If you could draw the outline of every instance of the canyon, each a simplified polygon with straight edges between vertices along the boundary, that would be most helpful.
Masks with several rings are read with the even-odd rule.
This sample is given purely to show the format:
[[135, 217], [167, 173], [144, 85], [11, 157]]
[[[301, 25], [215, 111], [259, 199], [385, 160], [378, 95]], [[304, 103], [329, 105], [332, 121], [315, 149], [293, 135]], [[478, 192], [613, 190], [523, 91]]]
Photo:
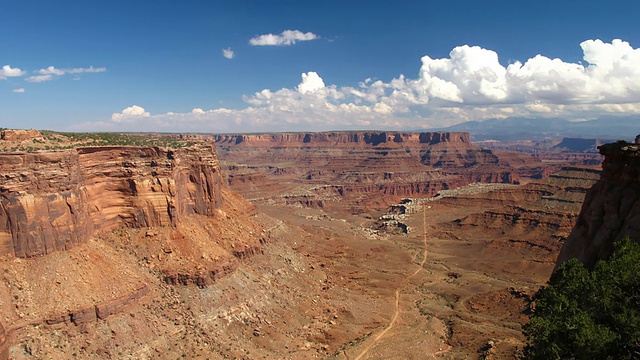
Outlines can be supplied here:
[[[604, 192], [599, 166], [579, 160], [538, 158], [521, 152], [489, 149], [473, 144], [468, 133], [444, 132], [348, 132], [255, 134], [148, 134], [141, 137], [171, 139], [173, 147], [91, 144], [74, 139], [73, 148], [44, 151], [8, 151], [0, 154], [0, 260], [4, 281], [0, 289], [0, 352], [17, 359], [46, 358], [266, 358], [291, 359], [324, 358], [509, 358], [519, 353], [525, 343], [521, 331], [532, 294], [548, 279], [563, 244], [568, 244], [581, 224], [596, 221], [578, 216], [586, 193], [589, 200]], [[31, 146], [58, 146], [63, 134], [32, 136], [5, 143], [4, 149]], [[604, 146], [605, 170], [620, 169], [620, 193], [632, 175], [618, 164], [627, 158]]]

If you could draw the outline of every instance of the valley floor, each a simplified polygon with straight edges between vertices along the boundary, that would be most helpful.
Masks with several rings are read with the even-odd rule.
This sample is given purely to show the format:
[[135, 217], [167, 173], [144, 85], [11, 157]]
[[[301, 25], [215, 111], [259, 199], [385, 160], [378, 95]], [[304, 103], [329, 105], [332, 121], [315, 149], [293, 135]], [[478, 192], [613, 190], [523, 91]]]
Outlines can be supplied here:
[[[149, 292], [105, 319], [94, 319], [85, 323], [36, 324], [38, 317], [56, 311], [36, 302], [42, 295], [36, 286], [49, 284], [29, 277], [29, 266], [46, 266], [40, 262], [51, 257], [23, 260], [25, 269], [13, 266], [5, 274], [5, 287], [2, 292], [6, 314], [13, 316], [5, 322], [14, 326], [11, 356], [16, 359], [84, 357], [91, 358], [187, 358], [306, 359], [310, 358], [373, 359], [478, 358], [486, 354], [509, 359], [522, 347], [521, 325], [526, 319], [527, 299], [548, 277], [553, 266], [552, 254], [544, 253], [539, 256], [517, 243], [493, 240], [485, 231], [451, 229], [451, 222], [481, 209], [471, 206], [458, 206], [431, 201], [407, 216], [408, 234], [387, 234], [370, 231], [370, 217], [328, 212], [322, 209], [262, 204], [252, 216], [253, 222], [261, 224], [270, 241], [259, 253], [243, 260], [235, 271], [203, 289], [193, 285], [167, 285], [137, 251], [135, 230], [125, 230], [130, 241], [121, 241], [123, 235], [113, 231], [111, 241], [93, 242], [69, 252], [52, 254], [71, 269], [84, 267], [84, 259], [99, 254], [107, 266], [120, 267], [122, 276], [105, 281], [96, 297], [125, 293], [142, 283], [149, 287]], [[74, 278], [74, 271], [69, 271], [57, 286], [69, 297], [53, 303], [64, 308], [83, 298], [74, 287], [65, 287], [65, 282], [94, 283], [101, 275], [82, 270], [83, 279]], [[30, 287], [18, 290], [14, 285], [30, 282]], [[25, 300], [10, 301], [9, 296], [19, 296]], [[13, 303], [15, 311], [5, 307]]]

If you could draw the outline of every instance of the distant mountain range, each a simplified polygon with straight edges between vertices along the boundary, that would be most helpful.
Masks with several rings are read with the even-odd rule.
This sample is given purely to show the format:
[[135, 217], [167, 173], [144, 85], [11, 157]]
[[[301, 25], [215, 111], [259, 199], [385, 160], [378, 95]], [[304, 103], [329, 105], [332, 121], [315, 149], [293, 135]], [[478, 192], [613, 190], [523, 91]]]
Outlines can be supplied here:
[[505, 118], [507, 119], [490, 119], [482, 121], [471, 121], [444, 128], [434, 129], [438, 131], [458, 131], [469, 132], [473, 141], [494, 140], [505, 141], [559, 139], [567, 137], [578, 138], [610, 139], [632, 141], [640, 131], [640, 117], [613, 117], [587, 121], [580, 121], [576, 122], [559, 119]]

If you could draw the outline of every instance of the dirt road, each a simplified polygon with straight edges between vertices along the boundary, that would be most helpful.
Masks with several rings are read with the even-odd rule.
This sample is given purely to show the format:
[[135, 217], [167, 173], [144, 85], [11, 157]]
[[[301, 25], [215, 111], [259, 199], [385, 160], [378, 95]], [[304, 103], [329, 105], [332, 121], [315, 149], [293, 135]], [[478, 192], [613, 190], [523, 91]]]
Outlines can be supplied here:
[[395, 302], [394, 311], [390, 323], [383, 331], [376, 335], [373, 339], [360, 353], [355, 359], [356, 360], [362, 359], [367, 353], [373, 347], [395, 326], [400, 317], [400, 302], [401, 292], [408, 282], [412, 278], [421, 272], [427, 260], [428, 251], [427, 248], [427, 209], [432, 207], [423, 203], [423, 254], [422, 259], [416, 270], [402, 281], [400, 285], [395, 291]]

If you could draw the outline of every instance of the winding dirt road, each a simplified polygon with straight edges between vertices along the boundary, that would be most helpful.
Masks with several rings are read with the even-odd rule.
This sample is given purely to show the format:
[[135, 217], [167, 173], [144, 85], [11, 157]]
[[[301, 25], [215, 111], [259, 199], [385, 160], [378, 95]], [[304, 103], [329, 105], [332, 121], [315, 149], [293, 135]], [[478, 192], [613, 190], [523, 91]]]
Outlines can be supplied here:
[[364, 357], [370, 349], [374, 347], [396, 324], [400, 315], [400, 302], [401, 290], [405, 287], [409, 280], [421, 272], [427, 260], [428, 251], [427, 250], [427, 209], [432, 207], [423, 203], [423, 255], [422, 260], [419, 265], [418, 269], [403, 280], [400, 285], [395, 291], [395, 309], [389, 325], [372, 340], [360, 353], [354, 360], [358, 360]]

